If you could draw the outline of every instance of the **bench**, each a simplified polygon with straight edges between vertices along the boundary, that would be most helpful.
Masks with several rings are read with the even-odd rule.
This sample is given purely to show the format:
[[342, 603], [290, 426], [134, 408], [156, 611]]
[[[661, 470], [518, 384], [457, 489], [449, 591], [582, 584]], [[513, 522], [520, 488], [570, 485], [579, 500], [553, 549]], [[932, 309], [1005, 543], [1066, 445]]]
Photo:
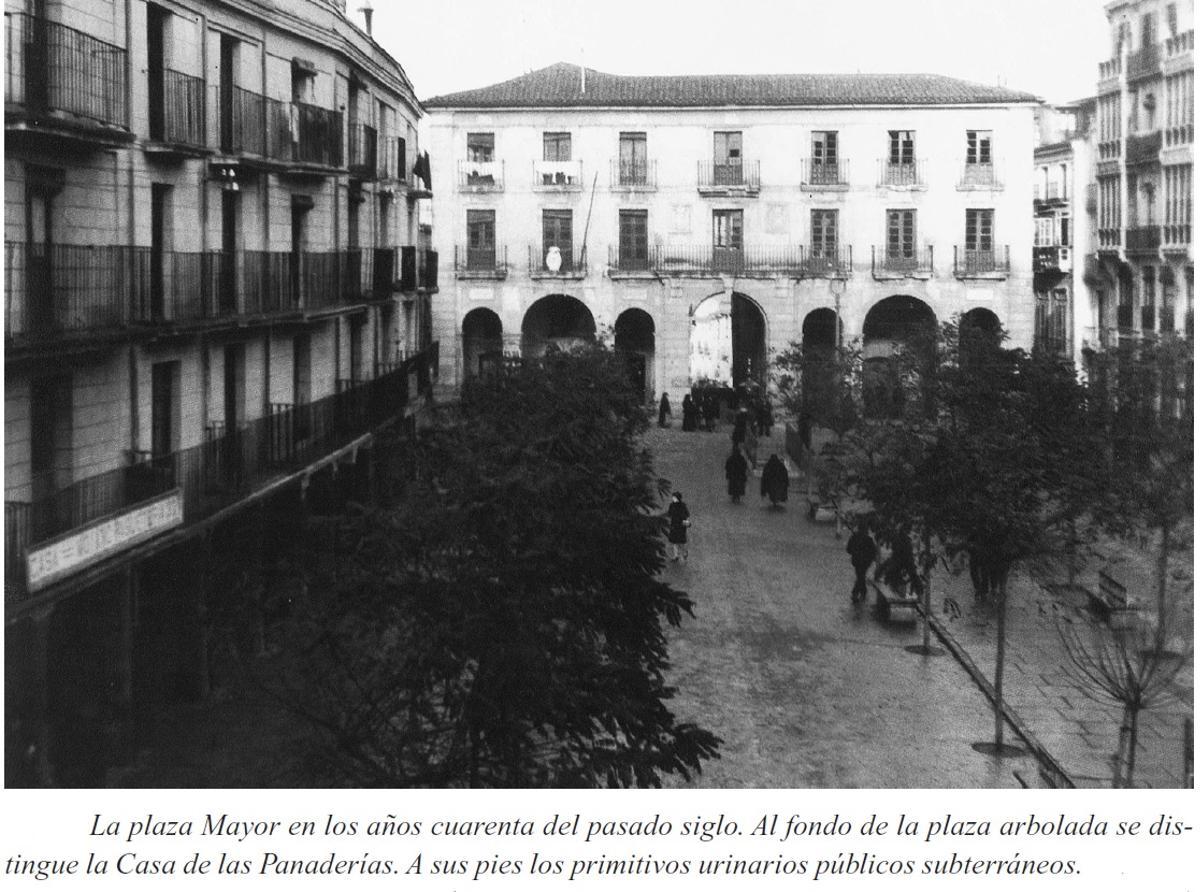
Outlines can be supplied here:
[[818, 498], [813, 498], [808, 500], [808, 517], [810, 521], [818, 523], [831, 523], [836, 520], [838, 511], [838, 506], [836, 502], [828, 501], [822, 501]]
[[918, 615], [917, 611], [919, 600], [915, 595], [898, 595], [893, 589], [874, 580], [868, 580], [869, 584], [875, 590], [875, 610], [882, 621], [897, 623], [915, 623]]
[[1129, 598], [1127, 588], [1103, 569], [1098, 572], [1098, 583], [1096, 589], [1086, 589], [1090, 607], [1107, 622], [1120, 621], [1129, 617], [1138, 610], [1137, 602]]

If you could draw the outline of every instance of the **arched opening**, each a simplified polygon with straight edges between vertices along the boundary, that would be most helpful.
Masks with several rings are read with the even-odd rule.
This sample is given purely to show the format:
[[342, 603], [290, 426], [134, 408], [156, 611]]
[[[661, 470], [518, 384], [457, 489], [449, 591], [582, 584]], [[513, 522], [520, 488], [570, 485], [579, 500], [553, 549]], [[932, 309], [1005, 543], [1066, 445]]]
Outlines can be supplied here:
[[541, 298], [532, 304], [523, 319], [521, 348], [523, 358], [538, 358], [552, 345], [567, 351], [577, 345], [594, 340], [596, 331], [595, 321], [591, 312], [583, 302], [571, 296], [560, 294], [553, 294]]
[[654, 368], [655, 348], [655, 328], [653, 318], [642, 309], [632, 308], [621, 313], [616, 320], [614, 343], [615, 349], [625, 357], [629, 370], [631, 384], [636, 392], [642, 394], [644, 399], [653, 400], [655, 393]]
[[827, 307], [811, 311], [805, 318], [802, 327], [802, 354], [801, 381], [802, 411], [815, 422], [824, 424], [832, 410], [838, 389], [836, 358], [839, 321], [835, 310]]
[[766, 319], [756, 302], [744, 294], [723, 292], [706, 297], [692, 312], [689, 371], [692, 384], [706, 380], [736, 387], [749, 383], [764, 384], [767, 370]]
[[998, 339], [1002, 332], [1002, 327], [999, 319], [994, 312], [985, 308], [973, 308], [962, 315], [959, 323], [960, 339], [965, 331], [972, 331], [992, 339]]
[[934, 349], [937, 330], [937, 319], [930, 307], [919, 299], [905, 295], [894, 295], [875, 304], [868, 313], [863, 326], [863, 393], [864, 409], [870, 417], [892, 418], [899, 417], [906, 401], [906, 393], [920, 388], [920, 382], [911, 380], [914, 374], [920, 379], [929, 369], [935, 357]]
[[463, 364], [463, 376], [465, 380], [485, 373], [488, 368], [499, 365], [502, 358], [503, 345], [501, 320], [495, 312], [486, 308], [476, 308], [467, 313], [462, 322]]

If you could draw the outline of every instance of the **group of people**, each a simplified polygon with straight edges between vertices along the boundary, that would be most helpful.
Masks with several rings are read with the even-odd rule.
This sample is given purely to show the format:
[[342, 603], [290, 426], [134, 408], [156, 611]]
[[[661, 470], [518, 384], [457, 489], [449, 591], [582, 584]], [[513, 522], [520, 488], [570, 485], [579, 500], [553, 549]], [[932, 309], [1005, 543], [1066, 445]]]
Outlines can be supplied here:
[[[921, 582], [908, 529], [899, 528], [886, 537], [889, 553], [884, 559], [878, 562], [874, 576], [876, 581], [881, 580], [897, 592], [920, 592]], [[867, 519], [860, 519], [857, 528], [848, 540], [846, 550], [850, 557], [855, 576], [851, 597], [852, 603], [860, 603], [867, 597], [867, 572], [879, 557], [879, 548], [873, 536]]]

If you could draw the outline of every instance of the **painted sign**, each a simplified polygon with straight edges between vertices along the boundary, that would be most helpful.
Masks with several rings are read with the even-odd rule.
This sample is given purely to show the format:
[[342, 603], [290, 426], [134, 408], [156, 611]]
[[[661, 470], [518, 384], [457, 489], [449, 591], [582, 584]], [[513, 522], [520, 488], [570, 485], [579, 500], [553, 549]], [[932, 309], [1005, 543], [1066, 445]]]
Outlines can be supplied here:
[[181, 490], [177, 488], [168, 493], [140, 503], [129, 509], [94, 521], [28, 551], [26, 556], [28, 591], [34, 592], [115, 554], [182, 524], [183, 520], [183, 503]]

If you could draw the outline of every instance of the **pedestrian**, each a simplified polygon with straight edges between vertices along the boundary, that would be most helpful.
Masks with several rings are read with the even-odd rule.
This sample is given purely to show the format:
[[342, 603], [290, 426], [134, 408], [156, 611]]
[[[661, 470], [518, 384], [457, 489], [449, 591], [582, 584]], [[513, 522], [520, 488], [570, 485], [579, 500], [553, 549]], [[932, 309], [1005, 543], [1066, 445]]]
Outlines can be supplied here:
[[746, 460], [740, 451], [735, 447], [725, 462], [725, 474], [728, 485], [728, 492], [733, 503], [739, 503], [745, 492], [748, 475], [748, 468]]
[[706, 431], [711, 432], [716, 431], [717, 423], [720, 412], [720, 406], [719, 399], [716, 393], [710, 390], [704, 395], [703, 404], [703, 415]]
[[770, 436], [773, 426], [773, 416], [770, 404], [768, 400], [762, 399], [758, 405], [757, 416], [758, 431], [760, 436]]
[[756, 431], [756, 426], [752, 421], [747, 424], [744, 445], [746, 456], [752, 469], [757, 469], [757, 459], [758, 437]]
[[869, 531], [866, 519], [860, 519], [857, 529], [849, 538], [846, 550], [850, 557], [855, 573], [855, 581], [852, 590], [852, 603], [858, 603], [866, 598], [867, 591], [866, 574], [871, 564], [875, 561], [878, 550], [876, 544]]
[[881, 579], [898, 594], [906, 595], [911, 591], [915, 593], [919, 592], [921, 583], [916, 567], [914, 554], [908, 530], [902, 527], [893, 532], [888, 539], [890, 550], [888, 557], [878, 564], [874, 575], [877, 581]]
[[776, 454], [772, 454], [766, 464], [762, 473], [760, 495], [762, 497], [769, 497], [774, 508], [787, 500], [789, 484], [789, 477], [786, 467]]
[[748, 414], [746, 408], [738, 409], [731, 436], [732, 441], [735, 447], [740, 447], [745, 441], [748, 424]]
[[697, 407], [693, 399], [691, 394], [686, 394], [683, 399], [682, 404], [682, 431], [695, 431], [697, 428]]
[[687, 530], [691, 525], [690, 514], [681, 492], [675, 491], [667, 511], [667, 516], [669, 520], [668, 539], [671, 550], [671, 560], [676, 563], [682, 558], [685, 562], [688, 556], [687, 541]]
[[672, 412], [668, 394], [664, 391], [659, 404], [658, 421], [659, 428], [665, 428], [669, 426], [668, 419], [672, 416]]

